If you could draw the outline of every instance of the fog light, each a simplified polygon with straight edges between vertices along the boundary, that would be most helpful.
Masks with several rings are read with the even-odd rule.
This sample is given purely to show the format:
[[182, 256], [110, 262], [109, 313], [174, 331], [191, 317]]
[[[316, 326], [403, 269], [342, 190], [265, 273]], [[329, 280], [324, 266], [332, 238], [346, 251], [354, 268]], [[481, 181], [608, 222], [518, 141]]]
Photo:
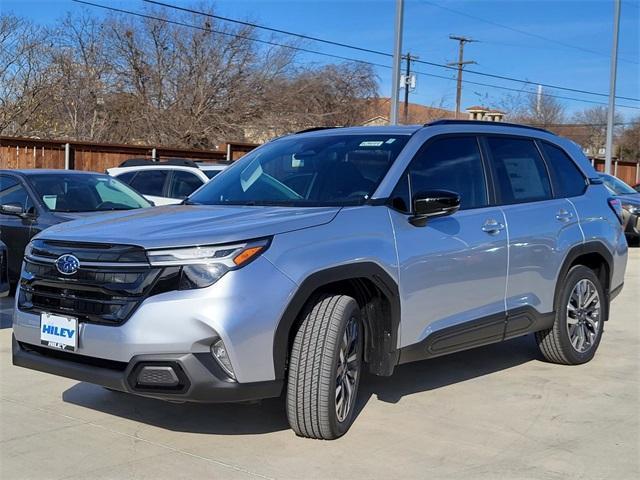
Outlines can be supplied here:
[[229, 358], [228, 353], [222, 339], [219, 339], [211, 345], [211, 352], [214, 358], [220, 366], [225, 372], [228, 375], [235, 380], [235, 376], [232, 365]]

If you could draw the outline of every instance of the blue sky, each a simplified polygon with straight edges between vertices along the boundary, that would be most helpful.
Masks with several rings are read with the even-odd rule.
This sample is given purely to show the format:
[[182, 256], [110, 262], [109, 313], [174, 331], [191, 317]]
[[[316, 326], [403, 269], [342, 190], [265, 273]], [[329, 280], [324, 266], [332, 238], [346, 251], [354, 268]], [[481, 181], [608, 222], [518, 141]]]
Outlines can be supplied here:
[[[419, 56], [423, 60], [439, 63], [454, 61], [457, 55], [457, 43], [447, 38], [450, 33], [465, 35], [481, 41], [466, 46], [465, 57], [478, 63], [469, 69], [603, 93], [608, 93], [609, 69], [609, 55], [611, 48], [613, 9], [613, 0], [545, 0], [541, 1], [505, 0], [500, 1], [482, 0], [405, 0], [405, 28], [403, 50]], [[274, 27], [383, 51], [391, 52], [393, 47], [393, 30], [394, 0], [280, 0], [218, 0], [215, 4], [222, 15], [248, 20]], [[640, 0], [622, 0], [617, 95], [640, 99]], [[450, 81], [418, 74], [418, 86], [411, 96], [412, 101], [425, 104], [441, 104], [452, 109], [455, 102], [455, 87], [454, 72], [426, 65], [415, 65], [420, 72], [447, 76]], [[0, 0], [0, 8], [43, 23], [54, 23], [64, 12], [87, 8], [67, 0]], [[481, 103], [495, 103], [508, 92], [493, 88], [467, 84], [463, 90], [463, 107]], [[388, 58], [312, 42], [303, 42], [303, 47], [384, 64], [391, 64]], [[92, 0], [92, 1], [131, 10], [142, 10], [146, 5], [140, 0]], [[513, 31], [471, 17], [477, 17], [599, 53], [591, 53]], [[521, 89], [522, 84], [483, 77], [467, 73], [464, 79]], [[389, 96], [391, 70], [377, 67], [382, 96]], [[547, 93], [606, 102], [606, 98], [545, 89]], [[587, 103], [563, 100], [569, 113], [591, 106]], [[308, 62], [326, 63], [329, 59], [304, 53], [299, 59]], [[640, 109], [618, 108], [626, 119], [640, 115]], [[192, 6], [198, 2], [177, 0], [163, 0], [168, 3]], [[640, 108], [640, 103], [621, 99], [619, 103]], [[466, 16], [444, 8], [462, 11]]]

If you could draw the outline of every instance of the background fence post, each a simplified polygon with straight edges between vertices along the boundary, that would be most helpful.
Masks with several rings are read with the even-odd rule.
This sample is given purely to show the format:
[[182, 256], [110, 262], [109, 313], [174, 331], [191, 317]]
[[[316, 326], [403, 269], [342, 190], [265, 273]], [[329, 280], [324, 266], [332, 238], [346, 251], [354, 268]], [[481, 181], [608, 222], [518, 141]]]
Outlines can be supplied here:
[[65, 164], [64, 166], [65, 170], [69, 170], [70, 168], [70, 145], [71, 144], [67, 143], [65, 145], [65, 156], [64, 160]]

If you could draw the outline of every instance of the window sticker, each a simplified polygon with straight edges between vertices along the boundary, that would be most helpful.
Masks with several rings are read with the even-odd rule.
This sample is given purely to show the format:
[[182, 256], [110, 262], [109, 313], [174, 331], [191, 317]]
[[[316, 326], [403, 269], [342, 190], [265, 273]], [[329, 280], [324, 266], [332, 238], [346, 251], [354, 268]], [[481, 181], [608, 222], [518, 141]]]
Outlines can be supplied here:
[[359, 146], [362, 147], [379, 147], [383, 145], [385, 143], [382, 141], [362, 141]]
[[389, 139], [384, 143], [389, 144], [393, 144], [391, 143], [395, 142], [396, 139], [395, 138], [391, 138]]

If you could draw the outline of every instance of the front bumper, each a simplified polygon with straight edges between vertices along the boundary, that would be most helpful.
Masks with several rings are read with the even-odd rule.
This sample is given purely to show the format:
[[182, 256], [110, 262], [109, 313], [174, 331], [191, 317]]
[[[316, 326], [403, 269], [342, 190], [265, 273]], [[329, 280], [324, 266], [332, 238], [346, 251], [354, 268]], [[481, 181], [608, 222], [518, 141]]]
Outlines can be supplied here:
[[[13, 335], [12, 348], [12, 356], [14, 365], [90, 383], [129, 393], [165, 400], [197, 402], [234, 402], [276, 397], [280, 396], [283, 386], [283, 380], [276, 380], [246, 383], [240, 383], [229, 380], [210, 354], [203, 353], [137, 355], [128, 362], [120, 362], [88, 357], [19, 342]], [[179, 379], [179, 384], [170, 387], [142, 385], [137, 382], [140, 371], [143, 366], [160, 366], [172, 368]]]

